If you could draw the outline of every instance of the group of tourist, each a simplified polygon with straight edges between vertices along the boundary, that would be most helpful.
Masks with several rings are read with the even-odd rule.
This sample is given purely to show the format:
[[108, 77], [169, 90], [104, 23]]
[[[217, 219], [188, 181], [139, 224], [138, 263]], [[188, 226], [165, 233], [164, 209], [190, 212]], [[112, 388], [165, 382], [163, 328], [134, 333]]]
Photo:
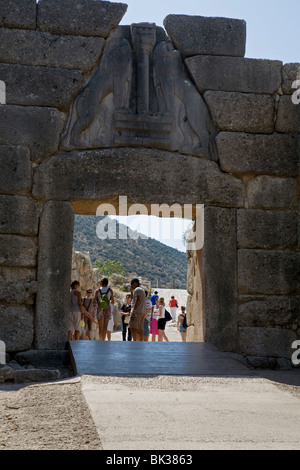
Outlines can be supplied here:
[[[103, 341], [111, 339], [111, 334], [114, 330], [114, 295], [113, 290], [109, 287], [107, 278], [103, 278], [100, 282], [100, 287], [96, 291], [94, 295], [92, 289], [88, 289], [84, 298], [81, 297], [80, 282], [76, 280], [71, 283], [68, 335], [68, 340], [76, 340], [83, 339], [87, 340], [98, 339]], [[131, 280], [130, 291], [126, 296], [124, 303], [121, 308], [122, 320], [122, 337], [123, 341], [148, 341], [150, 334], [152, 341], [169, 341], [165, 331], [167, 319], [167, 313], [164, 298], [159, 296], [156, 290], [149, 300], [148, 292], [141, 287], [138, 277]], [[181, 311], [176, 321], [176, 312], [179, 305], [173, 295], [169, 302], [169, 307], [171, 312], [172, 322], [177, 322], [177, 328], [181, 335], [182, 341], [186, 341], [186, 334], [187, 328], [185, 307], [181, 306]], [[95, 334], [96, 331], [100, 332], [97, 339]]]

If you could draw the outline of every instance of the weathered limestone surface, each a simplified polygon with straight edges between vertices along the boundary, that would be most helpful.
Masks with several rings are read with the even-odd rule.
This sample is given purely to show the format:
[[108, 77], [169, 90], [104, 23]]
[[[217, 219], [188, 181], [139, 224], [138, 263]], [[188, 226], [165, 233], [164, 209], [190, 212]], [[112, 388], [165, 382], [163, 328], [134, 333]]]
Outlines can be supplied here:
[[188, 250], [187, 253], [188, 264], [187, 281], [187, 290], [189, 295], [187, 301], [186, 309], [187, 315], [187, 323], [189, 326], [187, 332], [187, 341], [192, 341], [201, 342], [205, 340], [204, 329], [205, 320], [203, 298], [203, 289], [200, 269], [202, 264], [202, 258], [203, 250], [194, 251]]
[[276, 124], [276, 132], [295, 134], [300, 134], [300, 129], [299, 125], [300, 119], [300, 106], [294, 104], [292, 100], [290, 95], [285, 95], [280, 98], [277, 117]]
[[6, 63], [59, 68], [80, 70], [84, 72], [88, 71], [93, 68], [102, 53], [105, 42], [104, 38], [96, 37], [87, 37], [66, 35], [62, 36], [39, 31], [0, 28], [0, 62]]
[[281, 211], [266, 211], [258, 210], [242, 209], [237, 211], [237, 241], [239, 247], [248, 248], [264, 248], [268, 249], [277, 248], [293, 248], [297, 247], [298, 241], [298, 221], [297, 212]]
[[240, 347], [242, 353], [251, 356], [258, 356], [290, 358], [291, 356], [291, 346], [293, 342], [297, 337], [295, 332], [278, 328], [263, 328], [257, 327], [255, 328], [243, 327], [239, 329]]
[[69, 203], [54, 201], [50, 201], [45, 204], [40, 224], [40, 247], [38, 257], [38, 270], [37, 274], [38, 288], [36, 304], [36, 322], [35, 326], [36, 330], [35, 345], [37, 349], [64, 349], [67, 339], [67, 318], [66, 314], [69, 306], [69, 297], [72, 255], [71, 249], [73, 241], [74, 213], [72, 208]]
[[236, 211], [232, 209], [205, 207], [205, 222], [204, 229], [205, 233], [201, 274], [203, 277], [203, 301], [205, 314], [204, 327], [204, 335], [205, 341], [212, 341], [218, 348], [230, 351], [235, 351], [237, 346], [237, 306], [236, 302], [237, 282], [236, 235]]
[[3, 302], [13, 304], [18, 304], [33, 305], [35, 299], [35, 295], [37, 292], [37, 281], [21, 282], [18, 278], [18, 282], [6, 283], [0, 284], [0, 302]]
[[30, 152], [28, 147], [0, 145], [0, 166], [1, 170], [0, 187], [0, 193], [7, 193], [16, 194], [20, 192], [25, 192], [31, 190], [32, 178], [32, 169], [30, 159]]
[[293, 135], [271, 134], [273, 135], [260, 135], [245, 133], [220, 132], [217, 137], [217, 143], [221, 169], [226, 172], [241, 174], [251, 173], [256, 174], [265, 174], [272, 175], [298, 177], [299, 149], [299, 141], [297, 137]]
[[164, 21], [164, 25], [171, 39], [176, 47], [180, 50], [181, 54], [185, 57], [201, 54], [233, 56], [238, 56], [243, 57], [245, 53], [246, 35], [246, 21], [226, 18], [214, 18], [198, 16], [178, 15], [168, 15]]
[[245, 298], [241, 297], [238, 312], [238, 320], [239, 326], [254, 327], [288, 328], [296, 331], [298, 327], [300, 299], [296, 297], [275, 296], [263, 297], [245, 296]]
[[295, 252], [267, 250], [256, 250], [240, 249], [238, 252], [238, 278], [239, 292], [242, 294], [269, 294], [271, 295], [300, 294], [300, 252]]
[[15, 305], [15, 304], [20, 305], [22, 304], [27, 305], [33, 305], [35, 300], [35, 295], [37, 291], [36, 274], [35, 268], [18, 267], [0, 266], [0, 303]]
[[45, 107], [27, 107], [10, 105], [0, 106], [0, 144], [28, 146], [31, 152], [31, 157], [33, 161], [39, 161], [44, 158], [49, 156], [57, 150], [59, 141], [59, 135], [62, 129], [63, 124], [60, 113], [57, 109]]
[[204, 98], [209, 107], [215, 127], [220, 131], [244, 132], [255, 133], [270, 134], [274, 132], [275, 111], [275, 103], [274, 98], [269, 95], [214, 91], [208, 91], [204, 93]]
[[246, 185], [246, 197], [247, 207], [252, 208], [274, 209], [275, 208], [281, 209], [288, 208], [297, 208], [299, 201], [297, 185], [297, 179], [293, 178], [283, 178], [264, 175], [260, 175], [249, 180]]
[[278, 61], [232, 57], [222, 57], [199, 55], [193, 57], [187, 58], [185, 62], [198, 90], [201, 92], [208, 90], [225, 91], [233, 91], [237, 92], [254, 93], [273, 94], [279, 90], [281, 83], [281, 72], [282, 62]]
[[35, 267], [36, 263], [36, 257], [38, 249], [36, 239], [18, 235], [2, 234], [0, 236], [0, 266], [23, 267]]
[[36, 0], [0, 0], [0, 9], [1, 13], [0, 18], [0, 26], [8, 27], [13, 28], [19, 28], [36, 29]]
[[7, 83], [6, 92], [6, 104], [11, 104], [31, 106], [41, 106], [56, 107], [62, 110], [67, 110], [71, 104], [72, 101], [84, 84], [84, 76], [80, 70], [70, 70], [45, 67], [33, 67], [20, 65], [0, 64], [0, 77]]
[[84, 0], [40, 0], [38, 6], [37, 26], [42, 31], [48, 31], [57, 34], [68, 34], [88, 36], [100, 36], [105, 38], [109, 35], [110, 31], [118, 25], [127, 10], [127, 5], [124, 3], [118, 3], [106, 1]]
[[17, 305], [9, 306], [4, 304], [0, 304], [0, 324], [1, 338], [5, 338], [6, 350], [12, 352], [23, 351], [29, 349], [32, 347], [34, 336], [34, 316], [32, 307], [28, 306], [15, 306]]
[[5, 234], [12, 234], [30, 236], [36, 236], [38, 233], [39, 211], [38, 203], [23, 196], [7, 195], [0, 195], [0, 233]]
[[[194, 157], [189, 157], [174, 153], [144, 149], [125, 149], [100, 150], [79, 152], [72, 152], [68, 154], [58, 154], [39, 167], [35, 172], [33, 193], [36, 198], [61, 199], [72, 201], [81, 200], [92, 200], [99, 201], [104, 198], [112, 198], [120, 195], [128, 195], [139, 203], [142, 197], [144, 203], [153, 203], [174, 202], [190, 204], [199, 203], [221, 204], [225, 206], [239, 206], [243, 204], [242, 187], [240, 180], [229, 175], [223, 174], [216, 163]], [[143, 172], [147, 176], [146, 180], [140, 178], [140, 173], [136, 171], [137, 167], [143, 168]], [[85, 174], [81, 184], [73, 184], [78, 178], [78, 174]], [[185, 188], [189, 187], [188, 196]], [[153, 191], [153, 187], [157, 187], [157, 191]]]
[[293, 94], [299, 87], [299, 84], [296, 84], [296, 86], [293, 86], [295, 81], [300, 79], [300, 63], [291, 63], [289, 64], [284, 64], [282, 68], [282, 90], [285, 95], [289, 94]]

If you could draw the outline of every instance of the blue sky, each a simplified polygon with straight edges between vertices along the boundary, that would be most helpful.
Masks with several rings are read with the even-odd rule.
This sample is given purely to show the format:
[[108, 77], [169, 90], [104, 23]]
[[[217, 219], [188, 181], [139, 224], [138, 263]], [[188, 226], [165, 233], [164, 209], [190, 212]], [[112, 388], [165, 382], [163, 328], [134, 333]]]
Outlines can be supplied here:
[[[163, 20], [169, 14], [180, 14], [244, 19], [247, 24], [247, 33], [246, 52], [245, 56], [251, 58], [280, 60], [284, 63], [300, 62], [300, 42], [298, 38], [300, 11], [300, 0], [285, 0], [285, 2], [274, 0], [155, 0], [149, 1], [143, 0], [128, 0], [123, 2], [129, 6], [121, 22], [124, 25], [141, 22], [152, 22], [163, 27]], [[182, 241], [181, 233], [187, 226], [182, 220], [178, 220], [177, 227], [172, 220], [172, 228], [164, 227], [161, 220], [149, 222], [139, 216], [132, 219], [131, 227], [180, 250], [186, 251]], [[169, 229], [172, 236], [167, 239], [162, 236], [162, 232], [168, 232]], [[168, 224], [167, 218], [163, 224]]]
[[300, 0], [287, 0], [283, 1], [275, 0], [153, 0], [128, 0], [123, 2], [128, 5], [127, 12], [124, 16], [121, 24], [129, 24], [139, 22], [154, 22], [159, 26], [163, 26], [163, 20], [169, 14], [180, 14], [235, 18], [246, 20], [247, 27], [246, 57], [280, 60], [285, 63], [294, 62], [300, 62], [299, 34]]

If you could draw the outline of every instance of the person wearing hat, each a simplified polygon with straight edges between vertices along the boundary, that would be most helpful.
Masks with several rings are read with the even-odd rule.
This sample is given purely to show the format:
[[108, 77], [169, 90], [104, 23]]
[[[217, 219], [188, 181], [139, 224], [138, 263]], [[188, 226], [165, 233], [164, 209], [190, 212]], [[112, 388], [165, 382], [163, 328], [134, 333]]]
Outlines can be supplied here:
[[131, 312], [131, 316], [130, 320], [129, 327], [131, 331], [133, 341], [144, 341], [144, 321], [146, 314], [146, 297], [144, 289], [140, 285], [139, 279], [135, 278], [131, 282], [131, 287], [130, 287], [132, 295]]
[[[86, 290], [86, 297], [83, 298], [83, 305], [85, 308], [96, 321], [95, 312], [95, 306], [93, 302], [93, 292], [91, 288], [90, 288]], [[93, 339], [93, 334], [97, 328], [91, 320], [90, 318], [85, 318], [85, 329], [89, 340]]]

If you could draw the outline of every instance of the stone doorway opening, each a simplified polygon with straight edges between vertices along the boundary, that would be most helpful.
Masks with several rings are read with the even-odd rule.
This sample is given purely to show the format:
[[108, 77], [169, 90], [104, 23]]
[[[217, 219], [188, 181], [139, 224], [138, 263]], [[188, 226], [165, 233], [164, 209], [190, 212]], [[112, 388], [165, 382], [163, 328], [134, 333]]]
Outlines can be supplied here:
[[[100, 214], [101, 204], [97, 211], [98, 215], [91, 215], [75, 214], [71, 281], [75, 279], [80, 281], [82, 297], [86, 296], [86, 289], [92, 289], [94, 294], [99, 287], [99, 282], [102, 277], [107, 277], [114, 292], [115, 307], [114, 311], [115, 323], [119, 334], [112, 334], [113, 339], [123, 340], [120, 334], [122, 325], [121, 308], [125, 301], [125, 296], [129, 291], [129, 284], [132, 277], [139, 277], [150, 297], [156, 289], [165, 300], [166, 307], [170, 312], [169, 303], [173, 294], [178, 302], [175, 319], [177, 319], [183, 305], [186, 309], [189, 295], [187, 291], [187, 278], [188, 262], [186, 254], [187, 242], [182, 239], [187, 236], [187, 230], [192, 229], [193, 223], [190, 219], [174, 217], [185, 214], [180, 205], [174, 205], [168, 208], [167, 204], [152, 208], [162, 217], [146, 215], [146, 207], [136, 203], [133, 208], [128, 207], [128, 212], [132, 215], [124, 216], [117, 216], [114, 206], [106, 204], [102, 206], [107, 215]], [[172, 329], [168, 328], [172, 341], [181, 341], [181, 335], [177, 332], [176, 323], [171, 322]], [[93, 264], [98, 260], [104, 271], [98, 271]], [[90, 336], [96, 339], [97, 331], [90, 331]], [[188, 208], [184, 211], [188, 215]], [[133, 216], [133, 211], [138, 212]]]
[[[203, 248], [188, 251], [188, 278], [187, 287], [189, 294], [188, 302], [189, 320], [189, 341], [202, 341], [211, 343], [226, 351], [235, 351], [237, 347], [237, 285], [236, 252], [236, 209], [217, 207], [207, 205], [202, 209], [205, 222], [203, 229]], [[70, 203], [65, 201], [51, 200], [45, 203], [40, 226], [40, 244], [38, 274], [39, 288], [36, 305], [36, 349], [64, 349], [66, 345], [66, 319], [69, 303], [69, 295], [73, 240], [74, 214], [95, 214], [99, 203], [113, 204], [119, 214], [117, 197], [110, 196], [103, 203], [103, 199], [78, 200]], [[127, 192], [129, 204], [133, 204], [140, 200], [144, 201], [150, 211], [153, 193], [140, 194], [140, 199]], [[167, 202], [174, 202], [165, 194]], [[60, 155], [52, 158], [64, 159]]]

